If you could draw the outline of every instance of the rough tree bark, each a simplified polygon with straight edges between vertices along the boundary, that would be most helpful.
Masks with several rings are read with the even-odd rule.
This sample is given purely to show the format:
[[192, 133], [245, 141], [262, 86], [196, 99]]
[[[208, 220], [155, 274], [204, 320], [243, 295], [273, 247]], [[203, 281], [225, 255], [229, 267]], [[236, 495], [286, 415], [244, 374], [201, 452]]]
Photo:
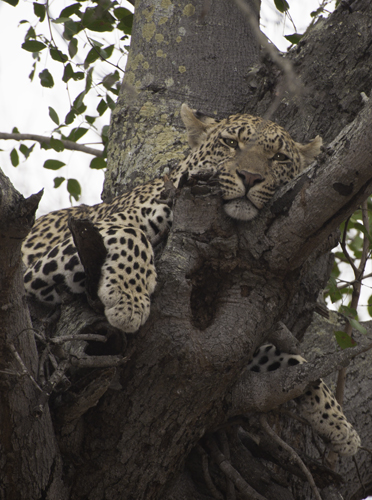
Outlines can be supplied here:
[[[122, 192], [124, 188], [162, 174], [165, 168], [173, 167], [183, 157], [187, 148], [179, 115], [180, 106], [184, 101], [207, 114], [229, 114], [242, 112], [253, 95], [245, 80], [250, 67], [259, 62], [259, 46], [249, 26], [234, 3], [229, 1], [201, 2], [147, 0], [137, 2], [135, 19], [129, 56], [121, 94], [111, 120], [110, 142], [108, 154], [110, 165], [104, 188], [104, 198]], [[258, 18], [257, 0], [249, 0]], [[238, 69], [244, 60], [244, 69]]]
[[[329, 254], [335, 229], [372, 191], [372, 100], [364, 104], [360, 94], [370, 95], [372, 62], [368, 57], [372, 41], [372, 7], [369, 0], [345, 1], [327, 21], [320, 21], [288, 56], [303, 86], [302, 94], [288, 95], [282, 85], [286, 75], [266, 57], [259, 58], [257, 43], [242, 13], [230, 2], [195, 3], [160, 1], [138, 2], [128, 70], [112, 121], [105, 197], [116, 194], [129, 185], [162, 172], [185, 154], [177, 112], [183, 100], [207, 113], [222, 116], [243, 110], [264, 115], [273, 101], [278, 104], [271, 117], [290, 130], [297, 140], [307, 140], [319, 133], [331, 144], [315, 165], [280, 192], [252, 223], [233, 222], [223, 212], [218, 187], [214, 183], [188, 185], [175, 195], [173, 230], [157, 256], [158, 285], [153, 298], [150, 319], [136, 335], [118, 336], [83, 300], [65, 300], [59, 318], [40, 318], [40, 311], [32, 310], [41, 355], [59, 361], [59, 378], [40, 393], [28, 378], [2, 373], [1, 429], [3, 498], [141, 499], [204, 500], [215, 498], [311, 499], [313, 494], [299, 467], [264, 434], [255, 413], [270, 410], [300, 394], [309, 382], [327, 375], [348, 363], [348, 359], [368, 348], [372, 337], [369, 333], [354, 350], [335, 354], [328, 323], [303, 336], [313, 316], [319, 291], [325, 284], [332, 263]], [[3, 369], [23, 373], [11, 357], [13, 344], [27, 368], [27, 373], [37, 376], [35, 343], [20, 295], [19, 244], [31, 223], [34, 198], [26, 204], [19, 217], [11, 209], [22, 199], [4, 195], [1, 201], [2, 247], [0, 270], [2, 280], [1, 337]], [[343, 459], [332, 472], [323, 465], [309, 428], [286, 415], [274, 414], [276, 429], [299, 453], [311, 471], [324, 499], [363, 499], [372, 488], [371, 457], [362, 450], [357, 457], [364, 490], [350, 459]], [[305, 338], [305, 354], [316, 361], [287, 372], [264, 376], [243, 371], [254, 349], [268, 339], [293, 346], [291, 338], [278, 334], [280, 320], [299, 338]], [[367, 445], [371, 438], [370, 353], [356, 358], [346, 399], [345, 411]], [[213, 54], [215, 64], [207, 71], [208, 53]], [[59, 389], [50, 396], [51, 417], [46, 403], [52, 387]], [[25, 222], [14, 235], [13, 220]], [[354, 408], [363, 401], [366, 409], [362, 414]], [[79, 342], [64, 342], [79, 333]], [[10, 185], [2, 183], [3, 193], [10, 193]], [[8, 275], [14, 265], [18, 274]], [[45, 341], [53, 336], [53, 345]]]

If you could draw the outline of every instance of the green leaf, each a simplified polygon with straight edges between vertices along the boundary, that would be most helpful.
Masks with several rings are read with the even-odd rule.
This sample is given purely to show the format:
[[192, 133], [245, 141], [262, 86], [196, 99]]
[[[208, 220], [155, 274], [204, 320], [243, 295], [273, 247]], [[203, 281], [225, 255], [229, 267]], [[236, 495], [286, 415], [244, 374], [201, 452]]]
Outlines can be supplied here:
[[48, 143], [44, 142], [41, 142], [40, 145], [41, 149], [48, 150], [52, 149], [49, 143], [48, 141]]
[[54, 25], [55, 24], [62, 24], [68, 22], [70, 19], [67, 17], [59, 17], [53, 20]]
[[40, 19], [40, 22], [43, 22], [45, 18], [46, 10], [45, 6], [44, 4], [40, 4], [36, 2], [33, 3], [34, 11], [35, 15]]
[[30, 52], [39, 52], [47, 47], [46, 46], [44, 43], [36, 40], [27, 40], [22, 44], [22, 48], [27, 51]]
[[51, 107], [49, 105], [49, 115], [52, 120], [55, 124], [59, 125], [60, 123], [58, 115], [55, 110]]
[[90, 125], [94, 125], [93, 124], [95, 121], [97, 117], [89, 116], [90, 115], [85, 115], [85, 119]]
[[105, 158], [100, 157], [96, 157], [92, 159], [90, 163], [90, 168], [93, 169], [102, 169], [107, 167], [107, 163]]
[[73, 71], [72, 67], [70, 63], [69, 63], [65, 66], [63, 75], [62, 77], [62, 81], [66, 83], [72, 78], [74, 72]]
[[90, 37], [89, 36], [89, 41], [94, 47], [99, 48], [103, 47], [103, 43]]
[[357, 344], [356, 343], [351, 337], [344, 332], [342, 331], [335, 331], [334, 334], [336, 338], [336, 340], [341, 349], [345, 349], [348, 348], [353, 347]]
[[113, 72], [115, 73], [111, 73], [105, 76], [103, 80], [100, 83], [108, 90], [120, 79], [118, 71]]
[[101, 99], [100, 103], [98, 104], [97, 108], [96, 108], [100, 116], [102, 116], [108, 108], [108, 106], [104, 99]]
[[285, 37], [290, 43], [294, 44], [298, 44], [301, 39], [304, 35], [303, 34], [293, 33], [295, 34], [287, 35]]
[[81, 194], [81, 187], [79, 183], [76, 179], [68, 179], [67, 184], [67, 190], [70, 194], [71, 196], [75, 198], [76, 201], [78, 201]]
[[54, 188], [58, 188], [65, 180], [65, 178], [63, 177], [57, 177], [55, 178], [54, 179]]
[[84, 79], [85, 75], [83, 72], [74, 72], [72, 76], [72, 79], [75, 81], [79, 81]]
[[103, 144], [107, 144], [108, 141], [109, 125], [106, 125], [102, 127], [101, 136]]
[[106, 100], [108, 105], [111, 110], [114, 110], [116, 105], [112, 98], [108, 95], [106, 95]]
[[44, 163], [43, 167], [47, 169], [53, 170], [57, 170], [66, 165], [64, 162], [57, 160], [46, 160]]
[[54, 188], [58, 188], [65, 180], [65, 178], [63, 177], [57, 177], [55, 178], [54, 179]]
[[48, 70], [49, 69], [45, 69], [39, 73], [40, 82], [42, 86], [48, 88], [52, 88], [54, 85], [54, 81], [52, 76]]
[[86, 110], [86, 107], [83, 101], [84, 98], [87, 92], [83, 91], [76, 97], [73, 103], [73, 108], [74, 112], [78, 115], [82, 113]]
[[12, 133], [16, 133], [19, 134], [20, 133], [17, 127], [13, 127], [12, 132]]
[[69, 19], [69, 20], [64, 23], [65, 29], [63, 33], [63, 37], [67, 40], [70, 41], [82, 28], [81, 24], [73, 21]]
[[76, 142], [87, 133], [89, 129], [83, 127], [73, 128], [72, 130], [67, 138], [67, 139], [71, 141]]
[[368, 231], [364, 225], [358, 222], [355, 222], [353, 225], [354, 229], [355, 229], [363, 233], [368, 238], [370, 242], [372, 242], [372, 238]]
[[56, 151], [59, 152], [63, 151], [65, 149], [62, 141], [59, 140], [52, 137], [51, 136], [50, 143], [51, 147]]
[[89, 66], [91, 64], [100, 58], [100, 54], [97, 48], [92, 48], [88, 53], [85, 59], [84, 63], [84, 67], [86, 70]]
[[65, 63], [68, 59], [67, 55], [63, 54], [64, 53], [60, 50], [54, 47], [50, 47], [50, 52], [52, 59], [58, 62], [60, 62]]
[[30, 74], [29, 75], [30, 82], [31, 80], [32, 82], [35, 75], [36, 67], [36, 62], [34, 62], [34, 64], [32, 66], [32, 70]]
[[103, 59], [108, 59], [110, 58], [112, 54], [114, 49], [114, 45], [110, 45], [100, 50], [100, 55], [102, 58]]
[[289, 5], [287, 1], [285, 0], [274, 0], [274, 1], [276, 7], [279, 12], [284, 13], [289, 10]]
[[67, 114], [65, 118], [65, 124], [68, 125], [72, 124], [76, 117], [76, 114], [72, 108]]
[[17, 150], [13, 148], [10, 154], [10, 156], [11, 162], [14, 167], [17, 167], [19, 164], [19, 156]]
[[339, 310], [340, 312], [341, 313], [348, 317], [348, 319], [353, 318], [357, 318], [357, 311], [353, 308], [343, 305], [342, 305]]
[[86, 28], [92, 31], [99, 32], [109, 32], [113, 31], [115, 18], [107, 11], [102, 11], [101, 5], [96, 7], [89, 7], [86, 9], [82, 18], [82, 25]]
[[92, 67], [88, 70], [86, 78], [85, 92], [88, 92], [90, 89], [92, 85], [93, 79], [93, 72], [94, 68]]
[[76, 38], [72, 38], [70, 42], [69, 43], [68, 48], [69, 54], [71, 58], [72, 59], [76, 54], [78, 50], [77, 48], [78, 46], [78, 41]]
[[25, 144], [21, 144], [19, 148], [19, 149], [24, 156], [26, 160], [27, 159], [33, 150], [35, 146], [35, 142], [29, 149]]
[[7, 3], [14, 7], [18, 5], [19, 0], [3, 0]]
[[361, 333], [366, 334], [367, 332], [366, 328], [362, 325], [356, 319], [348, 318], [349, 323], [350, 321], [351, 326], [357, 330]]
[[372, 295], [370, 296], [369, 296], [367, 304], [368, 304], [367, 306], [367, 310], [370, 317], [372, 317]]
[[131, 16], [133, 17], [133, 13], [131, 12], [127, 9], [123, 7], [118, 7], [114, 9], [114, 13], [115, 17], [119, 20], [123, 19], [124, 17]]
[[64, 17], [69, 18], [71, 15], [76, 14], [80, 12], [80, 7], [81, 7], [80, 3], [75, 3], [63, 9], [60, 13], [59, 17]]
[[25, 36], [25, 41], [31, 39], [36, 39], [36, 34], [34, 29], [31, 25], [28, 30]]
[[132, 16], [126, 16], [121, 19], [117, 26], [117, 29], [123, 32], [127, 35], [131, 35], [133, 22], [133, 14], [130, 15]]

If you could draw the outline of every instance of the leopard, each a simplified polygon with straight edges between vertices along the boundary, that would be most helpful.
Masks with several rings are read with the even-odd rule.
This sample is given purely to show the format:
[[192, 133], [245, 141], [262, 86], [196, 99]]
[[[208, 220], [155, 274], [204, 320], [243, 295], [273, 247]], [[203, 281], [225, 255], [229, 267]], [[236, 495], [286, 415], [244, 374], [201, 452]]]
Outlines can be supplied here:
[[110, 324], [125, 333], [135, 333], [148, 319], [150, 312], [150, 298], [155, 289], [157, 276], [154, 261], [154, 243], [159, 235], [170, 230], [173, 220], [173, 210], [162, 197], [166, 184], [170, 182], [177, 189], [184, 177], [206, 172], [216, 177], [220, 187], [224, 211], [231, 218], [243, 221], [251, 221], [270, 200], [278, 188], [295, 177], [314, 161], [321, 149], [322, 139], [318, 136], [307, 144], [296, 143], [286, 130], [274, 122], [247, 114], [236, 114], [220, 120], [205, 115], [183, 104], [179, 113], [185, 126], [191, 151], [167, 177], [156, 178], [116, 197], [111, 201], [89, 206], [82, 205], [54, 211], [39, 218], [22, 245], [23, 260], [26, 267], [24, 281], [27, 295], [47, 304], [55, 305], [61, 302], [59, 291], [62, 285], [71, 293], [80, 294], [85, 292], [85, 272], [69, 228], [69, 218], [87, 218], [96, 226], [104, 241], [108, 253], [101, 271], [97, 294], [103, 306], [105, 315]]
[[[347, 419], [331, 391], [322, 379], [318, 379], [317, 381], [309, 385], [303, 394], [295, 399], [300, 416], [309, 423], [316, 434], [320, 436], [331, 450], [341, 456], [352, 456], [356, 454], [361, 445], [361, 440], [357, 432]], [[306, 363], [306, 361], [302, 356], [283, 352], [272, 344], [265, 344], [257, 348], [247, 366], [248, 370], [260, 373], [271, 372], [279, 369], [288, 368], [301, 364]]]

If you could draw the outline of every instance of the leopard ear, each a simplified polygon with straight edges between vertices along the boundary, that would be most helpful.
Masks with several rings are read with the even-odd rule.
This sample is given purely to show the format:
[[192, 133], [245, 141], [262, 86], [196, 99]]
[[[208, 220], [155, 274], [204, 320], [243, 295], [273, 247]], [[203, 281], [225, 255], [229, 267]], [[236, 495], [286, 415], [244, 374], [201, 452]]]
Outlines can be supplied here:
[[218, 123], [218, 121], [199, 112], [188, 107], [188, 105], [184, 103], [181, 107], [181, 117], [184, 124], [186, 126], [189, 144], [193, 149], [198, 147], [208, 136], [208, 131]]
[[305, 144], [296, 143], [296, 146], [299, 148], [300, 152], [304, 158], [306, 163], [306, 166], [311, 164], [317, 155], [319, 155], [321, 151], [321, 147], [323, 143], [322, 139], [320, 136], [316, 136], [314, 140], [309, 143], [304, 145]]

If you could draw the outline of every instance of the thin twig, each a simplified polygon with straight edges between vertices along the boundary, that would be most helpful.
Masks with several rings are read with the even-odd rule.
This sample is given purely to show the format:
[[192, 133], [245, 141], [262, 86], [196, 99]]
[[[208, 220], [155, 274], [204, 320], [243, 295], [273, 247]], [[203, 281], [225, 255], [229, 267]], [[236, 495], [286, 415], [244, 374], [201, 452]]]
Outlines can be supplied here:
[[292, 447], [290, 446], [278, 436], [268, 424], [266, 414], [260, 414], [260, 422], [261, 426], [266, 433], [283, 448], [288, 452], [293, 462], [297, 463], [305, 475], [317, 500], [322, 500], [319, 492], [312, 475], [302, 460]]
[[35, 380], [33, 376], [32, 376], [27, 368], [23, 362], [20, 356], [15, 347], [12, 343], [8, 344], [10, 350], [20, 366], [21, 370], [21, 375], [26, 376], [30, 379], [33, 384], [38, 390], [38, 391], [42, 391], [42, 390]]
[[[0, 133], [0, 139], [7, 140], [14, 140], [19, 141], [30, 140], [38, 142], [41, 144], [46, 143], [44, 144], [50, 145], [51, 137], [43, 136], [34, 134], [12, 133]], [[85, 146], [66, 139], [58, 139], [63, 145], [65, 149], [83, 152], [98, 157], [103, 157], [104, 153], [103, 151]]]
[[275, 111], [278, 107], [284, 95], [289, 93], [295, 95], [300, 95], [303, 90], [303, 85], [299, 79], [297, 78], [291, 61], [281, 56], [275, 45], [269, 43], [267, 37], [260, 31], [259, 26], [256, 20], [256, 16], [253, 10], [248, 3], [243, 0], [235, 0], [235, 3], [244, 15], [251, 28], [256, 39], [268, 54], [273, 61], [283, 73], [284, 79], [278, 86], [276, 97], [264, 115], [264, 118], [268, 119]]

